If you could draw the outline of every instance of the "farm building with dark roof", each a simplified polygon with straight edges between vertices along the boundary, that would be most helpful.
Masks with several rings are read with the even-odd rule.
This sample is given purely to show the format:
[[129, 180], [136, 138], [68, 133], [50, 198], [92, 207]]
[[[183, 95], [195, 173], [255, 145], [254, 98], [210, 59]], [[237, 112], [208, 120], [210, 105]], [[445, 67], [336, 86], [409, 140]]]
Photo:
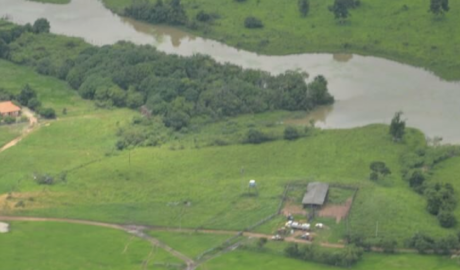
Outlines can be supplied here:
[[302, 203], [304, 207], [309, 206], [322, 206], [325, 202], [328, 194], [329, 186], [328, 184], [319, 182], [310, 182], [307, 187], [307, 191], [304, 196], [302, 202]]

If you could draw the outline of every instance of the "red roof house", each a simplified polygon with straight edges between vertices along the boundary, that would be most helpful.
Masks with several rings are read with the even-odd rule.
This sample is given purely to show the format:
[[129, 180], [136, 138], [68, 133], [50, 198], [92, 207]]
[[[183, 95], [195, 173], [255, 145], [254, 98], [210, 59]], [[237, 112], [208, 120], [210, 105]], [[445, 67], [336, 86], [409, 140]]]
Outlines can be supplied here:
[[0, 102], [0, 114], [3, 116], [9, 116], [16, 117], [20, 115], [21, 109], [21, 108], [17, 106], [10, 101], [6, 101], [4, 102]]

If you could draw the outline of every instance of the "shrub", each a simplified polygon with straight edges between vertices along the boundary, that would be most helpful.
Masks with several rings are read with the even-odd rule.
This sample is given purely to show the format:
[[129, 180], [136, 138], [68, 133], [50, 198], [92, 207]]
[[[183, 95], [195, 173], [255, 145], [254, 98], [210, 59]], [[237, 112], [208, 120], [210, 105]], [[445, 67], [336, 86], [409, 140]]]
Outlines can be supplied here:
[[259, 144], [270, 140], [270, 139], [267, 135], [260, 131], [255, 129], [251, 129], [247, 132], [246, 139], [246, 143], [255, 144]]
[[244, 22], [245, 27], [251, 29], [259, 28], [263, 28], [264, 26], [261, 20], [255, 17], [247, 17]]
[[28, 100], [27, 107], [33, 110], [34, 110], [38, 109], [41, 105], [41, 102], [36, 98], [30, 98], [32, 99]]
[[47, 174], [35, 174], [34, 176], [34, 180], [35, 180], [37, 184], [42, 185], [53, 185], [55, 182], [53, 177]]
[[259, 238], [259, 240], [257, 242], [257, 247], [260, 249], [264, 247], [264, 246], [267, 242], [268, 241], [267, 238], [266, 238], [262, 237], [264, 238]]
[[41, 108], [38, 112], [41, 116], [47, 119], [54, 119], [56, 116], [55, 110], [51, 108]]
[[196, 19], [201, 22], [207, 22], [211, 20], [212, 18], [210, 14], [206, 13], [202, 10], [196, 15]]
[[284, 139], [289, 140], [294, 140], [300, 137], [299, 131], [295, 127], [291, 126], [289, 126], [285, 128], [284, 133]]
[[10, 116], [6, 116], [4, 119], [4, 122], [9, 125], [15, 123], [16, 121], [16, 119], [15, 118]]
[[448, 211], [441, 211], [437, 216], [438, 219], [441, 226], [445, 228], [450, 228], [454, 227], [457, 223], [456, 217], [454, 216], [452, 212]]

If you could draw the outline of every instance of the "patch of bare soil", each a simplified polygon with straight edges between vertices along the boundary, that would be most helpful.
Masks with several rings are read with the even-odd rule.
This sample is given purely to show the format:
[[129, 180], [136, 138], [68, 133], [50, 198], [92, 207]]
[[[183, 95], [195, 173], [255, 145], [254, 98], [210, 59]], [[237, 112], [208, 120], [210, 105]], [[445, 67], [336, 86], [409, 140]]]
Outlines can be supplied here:
[[330, 217], [335, 218], [337, 223], [338, 223], [347, 216], [351, 207], [353, 199], [349, 198], [344, 204], [338, 205], [327, 205], [321, 209], [317, 214], [321, 217]]
[[0, 194], [0, 213], [3, 212], [19, 210], [24, 209], [31, 209], [42, 208], [48, 206], [52, 204], [51, 197], [58, 196], [55, 194], [51, 195], [49, 192], [45, 192], [34, 192], [14, 193]]
[[23, 109], [22, 107], [22, 114], [28, 118], [29, 120], [29, 125], [23, 132], [20, 136], [14, 139], [3, 146], [0, 150], [0, 152], [2, 152], [9, 148], [13, 147], [14, 146], [18, 143], [31, 132], [37, 127], [38, 120], [30, 110], [24, 107]]
[[306, 215], [307, 213], [307, 211], [301, 206], [303, 205], [296, 204], [291, 201], [287, 201], [281, 212], [284, 216], [295, 215]]

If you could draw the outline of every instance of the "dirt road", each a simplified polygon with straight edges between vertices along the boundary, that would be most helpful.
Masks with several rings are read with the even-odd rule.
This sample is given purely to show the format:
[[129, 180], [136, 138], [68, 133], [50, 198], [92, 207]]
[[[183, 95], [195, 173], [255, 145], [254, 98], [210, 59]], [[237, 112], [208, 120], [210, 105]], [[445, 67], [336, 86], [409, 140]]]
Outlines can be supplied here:
[[123, 225], [107, 223], [93, 221], [72, 219], [54, 218], [30, 217], [0, 216], [0, 221], [17, 221], [40, 222], [61, 222], [75, 224], [80, 224], [101, 227], [113, 229], [121, 230], [136, 236], [145, 240], [149, 241], [152, 245], [157, 246], [165, 250], [171, 254], [184, 262], [187, 266], [186, 270], [191, 270], [195, 269], [196, 263], [192, 259], [177, 251], [165, 244], [161, 242], [157, 239], [148, 235], [143, 231], [148, 228], [143, 226], [127, 225]]
[[0, 153], [14, 146], [18, 143], [32, 131], [37, 127], [38, 127], [38, 120], [34, 115], [32, 111], [31, 111], [27, 108], [23, 107], [22, 110], [22, 114], [27, 117], [28, 117], [29, 121], [29, 123], [28, 127], [24, 130], [20, 136], [14, 139], [6, 144], [0, 149]]

